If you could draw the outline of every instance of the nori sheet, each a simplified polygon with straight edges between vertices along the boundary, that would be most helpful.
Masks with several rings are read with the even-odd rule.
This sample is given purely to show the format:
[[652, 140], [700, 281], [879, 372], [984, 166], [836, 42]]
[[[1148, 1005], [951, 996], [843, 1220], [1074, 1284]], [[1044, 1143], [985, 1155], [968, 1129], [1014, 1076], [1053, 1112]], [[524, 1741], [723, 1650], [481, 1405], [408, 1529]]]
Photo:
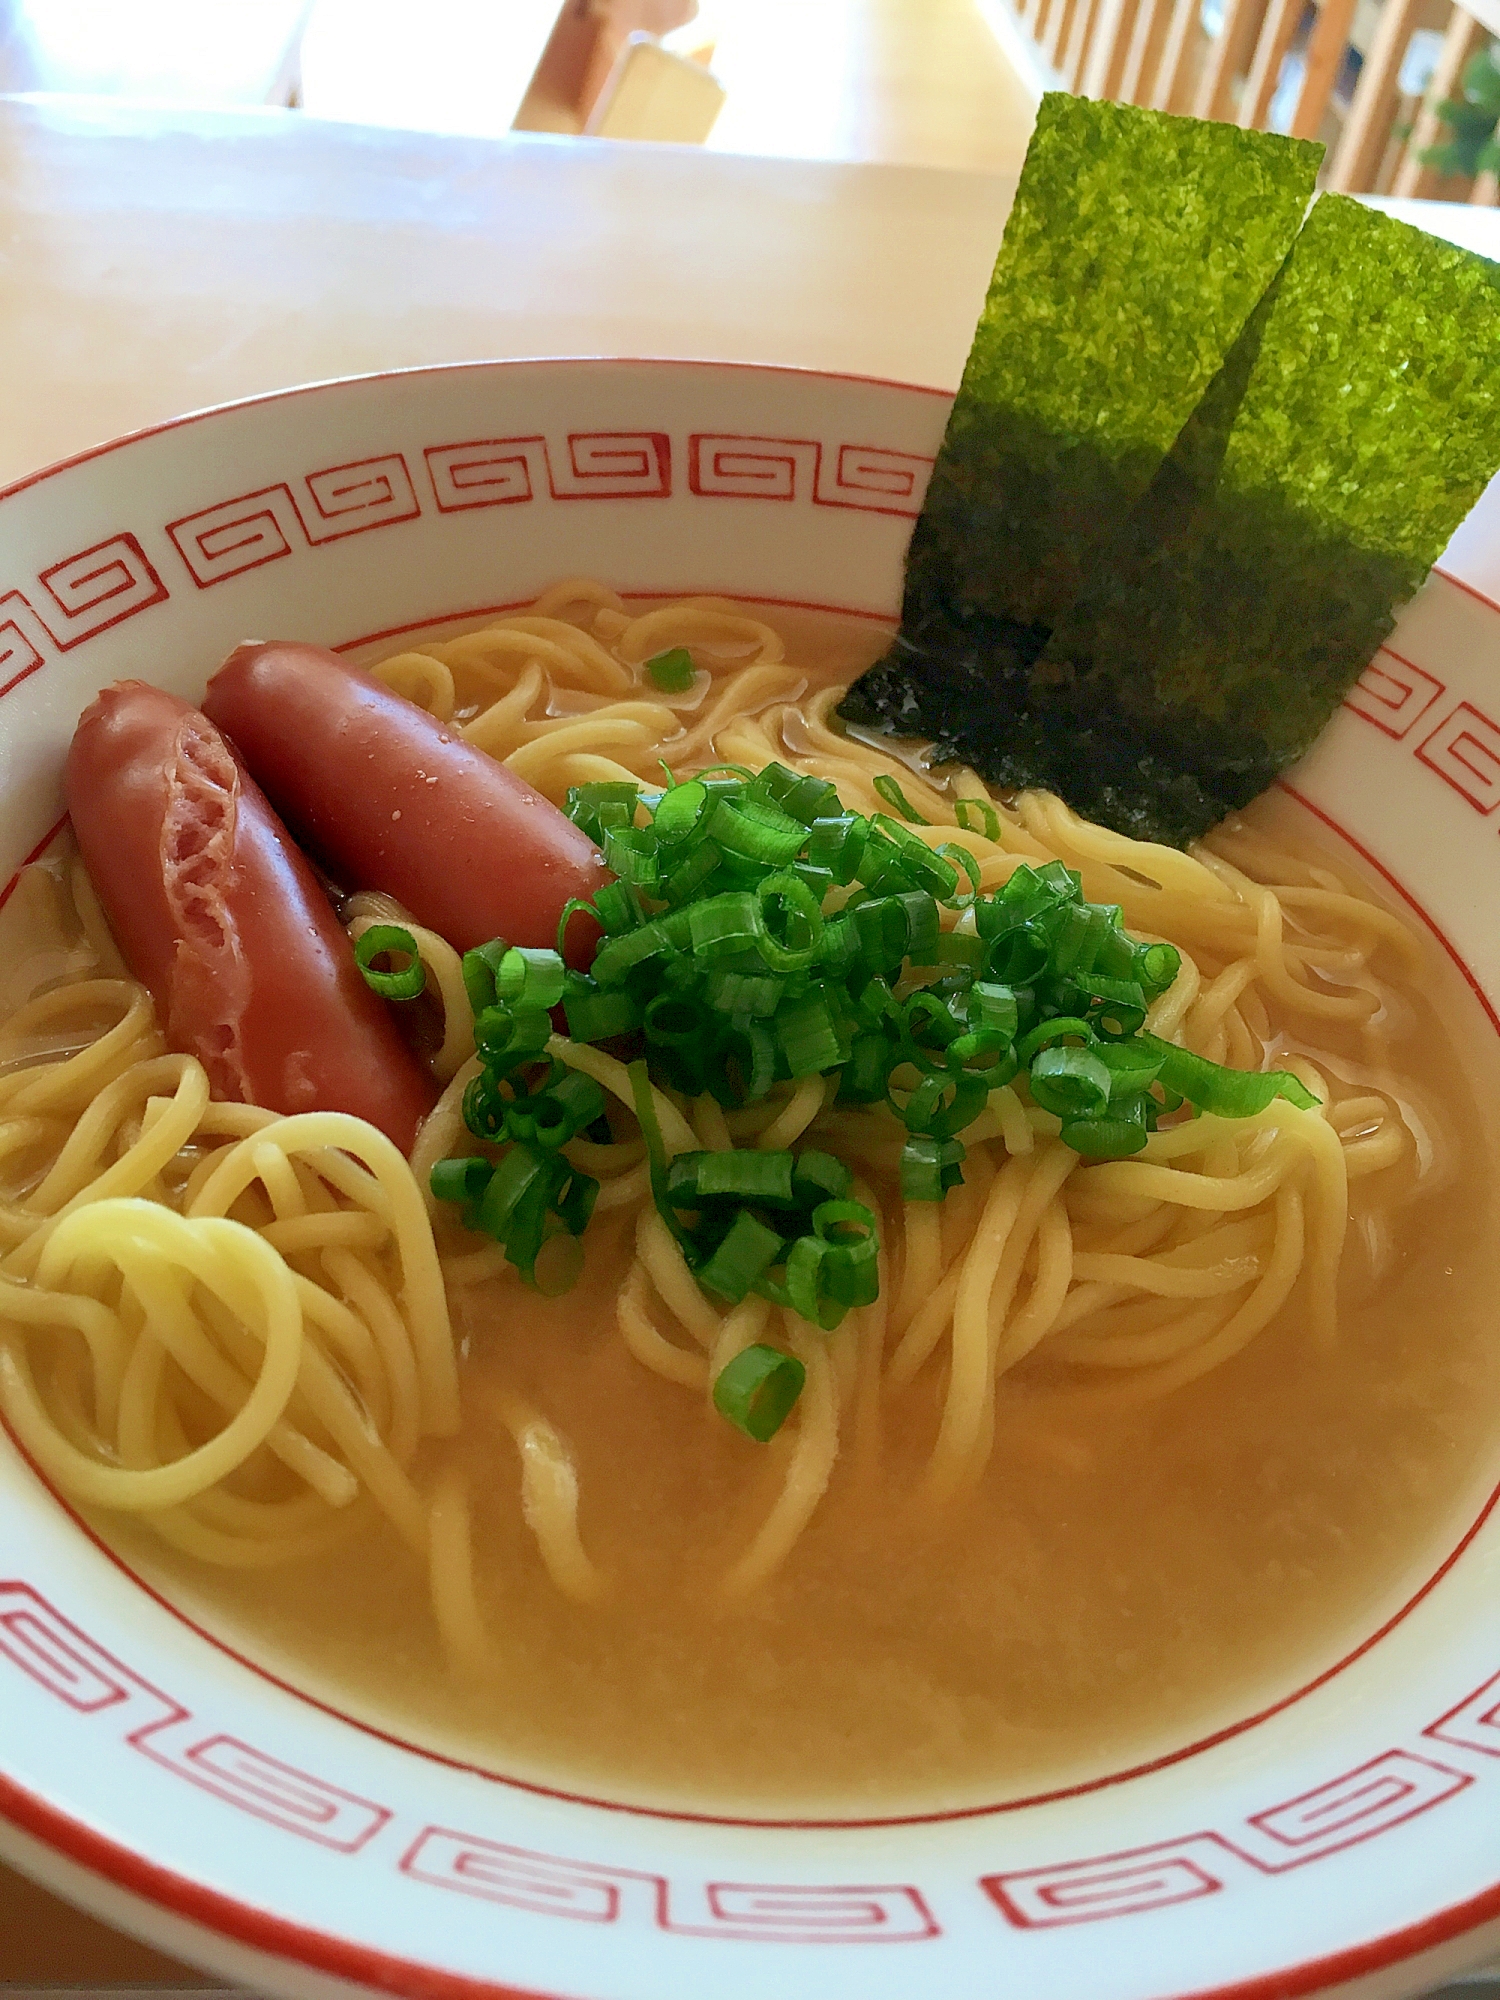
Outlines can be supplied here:
[[1313, 744], [1500, 463], [1500, 272], [1492, 264], [1340, 195], [1321, 197], [1281, 274], [1135, 515], [1058, 625], [1032, 671], [1027, 708], [1046, 719], [1046, 781], [1088, 815], [1136, 834], [1184, 842], [1253, 798]]
[[[1085, 814], [1138, 836], [1182, 844], [1252, 797], [1310, 746], [1500, 462], [1500, 270], [1342, 196], [1321, 197], [1284, 263], [1265, 229], [1250, 246], [1254, 272], [1216, 322], [1223, 345], [1216, 360], [1194, 329], [1150, 317], [1138, 298], [1170, 293], [1190, 319], [1205, 271], [1203, 243], [1163, 222], [1159, 132], [1183, 127], [1178, 171], [1198, 180], [1189, 212], [1212, 240], [1234, 243], [1237, 211], [1220, 186], [1238, 184], [1240, 141], [1283, 150], [1292, 142], [1118, 107], [1048, 99], [923, 515], [912, 540], [901, 631], [890, 653], [850, 691], [847, 719], [934, 742], [933, 762], [957, 757], [1002, 786], [1047, 785]], [[1078, 161], [1092, 146], [1112, 161], [1111, 196]], [[1310, 187], [1316, 148], [1285, 153]], [[1153, 434], [1149, 384], [1160, 381], [1163, 399]]]
[[852, 690], [843, 712], [852, 719], [945, 738], [967, 709], [982, 728], [996, 716], [996, 678], [1024, 677], [1106, 545], [1119, 534], [1280, 266], [1311, 199], [1322, 148], [1304, 142], [1054, 93], [1044, 98], [976, 336], [908, 556], [901, 638], [896, 649]]

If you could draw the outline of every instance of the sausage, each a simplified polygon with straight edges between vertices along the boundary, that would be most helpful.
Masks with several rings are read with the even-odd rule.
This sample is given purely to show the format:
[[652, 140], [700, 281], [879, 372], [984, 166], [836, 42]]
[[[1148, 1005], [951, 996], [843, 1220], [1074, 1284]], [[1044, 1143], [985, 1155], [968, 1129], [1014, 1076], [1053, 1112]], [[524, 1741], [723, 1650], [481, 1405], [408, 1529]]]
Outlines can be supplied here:
[[[610, 877], [593, 842], [544, 797], [445, 724], [338, 656], [307, 644], [251, 642], [236, 649], [209, 683], [204, 710], [233, 741], [246, 764], [295, 833], [351, 886], [383, 890], [462, 951], [498, 937], [523, 946], [551, 946], [563, 907], [572, 898], [590, 898]], [[598, 928], [581, 920], [568, 930], [569, 959], [583, 965], [591, 958]]]
[[344, 931], [305, 860], [218, 730], [184, 702], [143, 682], [125, 681], [106, 689], [83, 715], [73, 738], [64, 775], [67, 803], [83, 859], [126, 962], [155, 998], [170, 1045], [203, 1061], [214, 1095], [288, 1113], [318, 1109], [348, 1111], [374, 1124], [408, 1153], [437, 1087], [403, 1041], [384, 1004], [363, 981]]

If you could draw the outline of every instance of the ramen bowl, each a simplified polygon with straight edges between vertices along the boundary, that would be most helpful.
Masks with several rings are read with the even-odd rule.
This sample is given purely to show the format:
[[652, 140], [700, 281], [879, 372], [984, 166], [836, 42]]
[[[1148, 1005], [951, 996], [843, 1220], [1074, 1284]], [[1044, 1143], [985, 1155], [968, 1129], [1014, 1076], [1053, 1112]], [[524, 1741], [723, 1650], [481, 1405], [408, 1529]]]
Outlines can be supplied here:
[[[707, 1801], [684, 1811], [431, 1752], [247, 1652], [230, 1626], [208, 1629], [135, 1576], [44, 1484], [11, 1438], [0, 1436], [0, 1854], [50, 1887], [176, 1955], [267, 1993], [550, 1994], [574, 2000], [702, 2000], [702, 1995], [901, 2000], [912, 1992], [1128, 2000], [1187, 1995], [1412, 1994], [1500, 1949], [1500, 1452], [1446, 1536], [1328, 1654], [1309, 1658], [1261, 1703], [1128, 1769], [951, 1811], [735, 1816]], [[321, 385], [185, 418], [35, 475], [0, 497], [0, 881], [50, 841], [61, 817], [61, 762], [78, 713], [111, 680], [135, 675], [196, 698], [210, 669], [245, 635], [278, 633], [363, 652], [527, 601], [558, 576], [595, 573], [629, 594], [712, 593], [887, 622], [898, 612], [903, 553], [947, 415], [945, 396], [901, 385], [769, 369], [668, 362], [537, 361], [428, 370]], [[1500, 722], [1500, 609], [1477, 589], [1496, 541], [1480, 508], [1288, 787], [1301, 810], [1429, 928], [1500, 1033]]]

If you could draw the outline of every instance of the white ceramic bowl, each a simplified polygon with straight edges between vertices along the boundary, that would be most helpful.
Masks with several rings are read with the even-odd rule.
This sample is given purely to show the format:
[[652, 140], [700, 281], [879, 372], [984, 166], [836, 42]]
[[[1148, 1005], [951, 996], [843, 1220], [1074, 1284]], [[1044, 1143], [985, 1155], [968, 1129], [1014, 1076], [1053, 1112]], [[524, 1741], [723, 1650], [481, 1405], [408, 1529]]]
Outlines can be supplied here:
[[[1485, 1504], [1457, 1545], [1432, 1549], [1429, 1579], [1258, 1713], [1206, 1741], [1074, 1791], [947, 1817], [813, 1825], [659, 1815], [452, 1765], [357, 1724], [270, 1679], [152, 1595], [83, 1529], [0, 1436], [0, 1852], [50, 1885], [178, 1954], [272, 1993], [563, 1994], [575, 2000], [827, 2000], [948, 1999], [1158, 2000], [1162, 1995], [1281, 1996], [1345, 1987], [1369, 1995], [1412, 1993], [1500, 1947], [1500, 1525]], [[0, 882], [57, 824], [61, 760], [77, 713], [104, 682], [136, 674], [193, 696], [230, 644], [258, 632], [346, 645], [525, 600], [559, 574], [591, 571], [629, 590], [725, 592], [889, 617], [898, 605], [902, 554], [947, 413], [945, 397], [897, 385], [765, 369], [648, 362], [535, 362], [440, 369], [334, 383], [194, 416], [47, 470], [0, 497]], [[1379, 867], [1431, 925], [1485, 1002], [1500, 995], [1500, 609], [1451, 576], [1435, 575], [1294, 784], [1310, 811]], [[1497, 539], [1477, 520], [1461, 538], [1471, 572]]]

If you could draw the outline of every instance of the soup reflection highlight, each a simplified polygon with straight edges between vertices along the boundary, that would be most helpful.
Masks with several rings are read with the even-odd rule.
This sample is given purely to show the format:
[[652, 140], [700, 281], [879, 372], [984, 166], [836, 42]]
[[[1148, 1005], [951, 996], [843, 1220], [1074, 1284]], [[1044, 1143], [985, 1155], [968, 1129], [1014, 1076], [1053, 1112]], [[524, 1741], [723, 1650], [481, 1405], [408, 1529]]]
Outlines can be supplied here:
[[[880, 1230], [880, 1296], [827, 1333], [754, 1293], [733, 1307], [700, 1288], [652, 1198], [648, 1154], [620, 1056], [559, 1037], [549, 1048], [604, 1089], [610, 1134], [570, 1140], [568, 1158], [601, 1183], [578, 1286], [546, 1299], [427, 1190], [434, 1163], [471, 1150], [461, 1107], [478, 1062], [459, 953], [375, 892], [341, 903], [351, 937], [392, 921], [412, 930], [428, 976], [418, 1039], [443, 1092], [410, 1158], [356, 1118], [214, 1102], [198, 1061], [170, 1051], [148, 995], [127, 973], [78, 857], [64, 846], [25, 872], [3, 922], [6, 1020], [0, 1032], [0, 1406], [47, 1478], [158, 1588], [303, 1687], [379, 1723], [527, 1777], [659, 1802], [859, 1811], [959, 1804], [1017, 1795], [1160, 1752], [1288, 1690], [1394, 1610], [1461, 1527], [1492, 1468], [1497, 1218], [1485, 1107], [1500, 1102], [1492, 1035], [1449, 964], [1282, 796], [1269, 796], [1187, 855], [1089, 826], [1048, 794], [993, 799], [980, 780], [842, 733], [832, 710], [884, 635], [845, 619], [698, 600], [639, 609], [596, 584], [569, 581], [524, 614], [381, 661], [374, 672], [561, 805], [571, 785], [780, 763], [833, 782], [846, 809], [887, 812], [893, 775], [924, 844], [962, 848], [985, 894], [1023, 867], [1061, 860], [1136, 938], [1168, 940], [1183, 956], [1146, 1027], [1217, 1063], [1291, 1071], [1319, 1103], [1275, 1101], [1252, 1117], [1169, 1118], [1132, 1159], [1083, 1161], [1017, 1078], [965, 1130], [964, 1180], [941, 1203], [900, 1198], [902, 1127], [888, 1106], [842, 1104], [828, 1078], [802, 1078], [741, 1109], [656, 1088], [656, 1114], [669, 1152], [812, 1146], [847, 1162]], [[736, 1353], [767, 1341], [801, 1360], [807, 1385], [781, 1432], [757, 1445], [715, 1414], [711, 1385]], [[691, 652], [691, 682], [664, 690], [646, 664], [676, 647]]]

